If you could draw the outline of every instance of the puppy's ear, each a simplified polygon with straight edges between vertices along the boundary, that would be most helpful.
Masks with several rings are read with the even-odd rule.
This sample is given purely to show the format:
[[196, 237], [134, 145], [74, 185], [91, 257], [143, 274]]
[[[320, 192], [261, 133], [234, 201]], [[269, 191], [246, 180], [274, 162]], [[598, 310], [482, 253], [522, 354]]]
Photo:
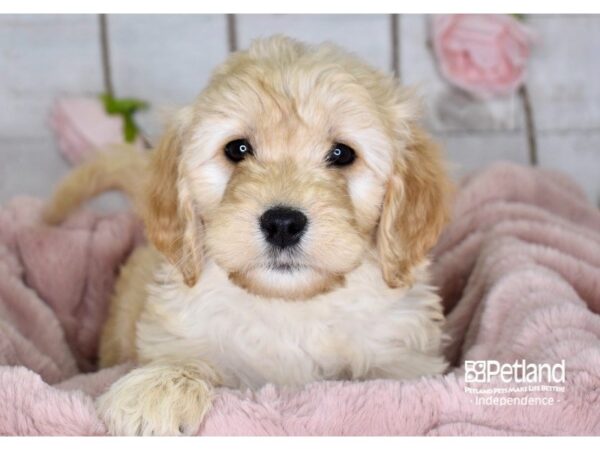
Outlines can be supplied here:
[[410, 286], [413, 281], [412, 269], [424, 260], [428, 251], [435, 243], [449, 215], [449, 200], [452, 189], [452, 185], [446, 173], [439, 150], [434, 142], [420, 129], [415, 127], [411, 132], [411, 140], [404, 152], [398, 155], [388, 185], [384, 200], [377, 236], [377, 243], [384, 279], [390, 287]]
[[180, 169], [180, 159], [182, 147], [182, 132], [177, 126], [171, 126], [160, 141], [151, 158], [147, 189], [147, 197], [144, 220], [148, 238], [152, 243], [181, 273], [185, 282], [189, 286], [193, 286], [198, 279], [200, 273], [202, 260], [201, 225], [200, 220], [197, 216]]

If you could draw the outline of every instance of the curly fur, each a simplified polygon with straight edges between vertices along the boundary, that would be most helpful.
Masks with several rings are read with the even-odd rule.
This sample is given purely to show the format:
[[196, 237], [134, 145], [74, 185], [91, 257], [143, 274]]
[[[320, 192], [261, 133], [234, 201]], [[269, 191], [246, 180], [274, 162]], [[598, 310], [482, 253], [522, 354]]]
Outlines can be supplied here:
[[[257, 388], [267, 383], [295, 386], [322, 379], [408, 378], [444, 372], [446, 364], [441, 354], [443, 316], [439, 298], [428, 284], [426, 255], [445, 223], [450, 185], [437, 147], [417, 125], [417, 107], [411, 91], [399, 86], [396, 81], [331, 45], [312, 47], [281, 37], [255, 42], [249, 50], [232, 55], [193, 104], [183, 109], [173, 120], [149, 162], [136, 164], [148, 168], [137, 176], [145, 199], [139, 204], [152, 248], [147, 256], [135, 256], [123, 270], [102, 344], [103, 363], [108, 366], [135, 356], [141, 367], [117, 383], [99, 400], [98, 407], [111, 432], [121, 434], [186, 434], [200, 423], [209, 405], [210, 385]], [[260, 231], [258, 217], [270, 207], [289, 204], [308, 216], [309, 225], [296, 251], [273, 256]], [[324, 158], [335, 141], [354, 147], [358, 157], [352, 167], [328, 167]], [[222, 150], [228, 141], [247, 138], [255, 153], [236, 165], [227, 160]], [[270, 262], [275, 257], [296, 267], [290, 271], [275, 270]], [[69, 180], [59, 194], [69, 197]], [[74, 176], [71, 186], [75, 191], [81, 179]]]

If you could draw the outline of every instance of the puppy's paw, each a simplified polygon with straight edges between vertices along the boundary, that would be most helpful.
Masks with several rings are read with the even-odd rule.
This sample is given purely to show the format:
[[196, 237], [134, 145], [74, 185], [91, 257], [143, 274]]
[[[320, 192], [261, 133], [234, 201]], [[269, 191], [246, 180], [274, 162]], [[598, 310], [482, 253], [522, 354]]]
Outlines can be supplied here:
[[203, 372], [192, 366], [149, 365], [134, 370], [113, 384], [109, 390], [96, 400], [97, 411], [112, 435], [191, 435], [196, 433], [211, 404], [212, 386], [203, 376]]

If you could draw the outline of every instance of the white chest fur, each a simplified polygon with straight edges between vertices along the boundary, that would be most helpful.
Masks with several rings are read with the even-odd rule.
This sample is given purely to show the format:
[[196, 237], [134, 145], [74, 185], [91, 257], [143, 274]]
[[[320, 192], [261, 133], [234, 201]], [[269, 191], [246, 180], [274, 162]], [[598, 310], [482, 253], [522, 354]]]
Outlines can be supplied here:
[[222, 376], [225, 386], [257, 388], [267, 383], [282, 385], [299, 385], [322, 379], [408, 378], [426, 374], [441, 373], [446, 367], [440, 354], [442, 316], [439, 298], [426, 283], [426, 268], [421, 269], [420, 282], [407, 291], [388, 288], [381, 276], [379, 266], [373, 261], [367, 261], [347, 276], [345, 286], [306, 301], [289, 301], [256, 297], [233, 284], [216, 264], [209, 262], [204, 269], [202, 277], [196, 286], [189, 288], [182, 284], [169, 266], [162, 267], [150, 288], [149, 299], [138, 327], [138, 353], [142, 361], [170, 358], [203, 360], [212, 365]]

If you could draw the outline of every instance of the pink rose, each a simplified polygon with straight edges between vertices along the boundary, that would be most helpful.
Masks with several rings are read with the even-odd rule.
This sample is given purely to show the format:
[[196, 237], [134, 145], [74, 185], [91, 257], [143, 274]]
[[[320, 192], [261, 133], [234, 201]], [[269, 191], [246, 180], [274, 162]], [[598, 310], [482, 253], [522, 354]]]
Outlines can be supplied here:
[[[55, 103], [50, 115], [50, 124], [56, 134], [60, 151], [71, 164], [79, 164], [89, 157], [95, 152], [112, 144], [124, 143], [123, 128], [123, 117], [107, 115], [101, 99], [86, 97], [59, 98]], [[138, 139], [134, 145], [143, 148], [142, 140]]]
[[508, 15], [440, 15], [433, 18], [432, 27], [433, 46], [440, 69], [445, 78], [455, 85], [480, 97], [509, 94], [517, 90], [524, 80], [526, 65], [532, 42], [532, 33], [517, 19]]

